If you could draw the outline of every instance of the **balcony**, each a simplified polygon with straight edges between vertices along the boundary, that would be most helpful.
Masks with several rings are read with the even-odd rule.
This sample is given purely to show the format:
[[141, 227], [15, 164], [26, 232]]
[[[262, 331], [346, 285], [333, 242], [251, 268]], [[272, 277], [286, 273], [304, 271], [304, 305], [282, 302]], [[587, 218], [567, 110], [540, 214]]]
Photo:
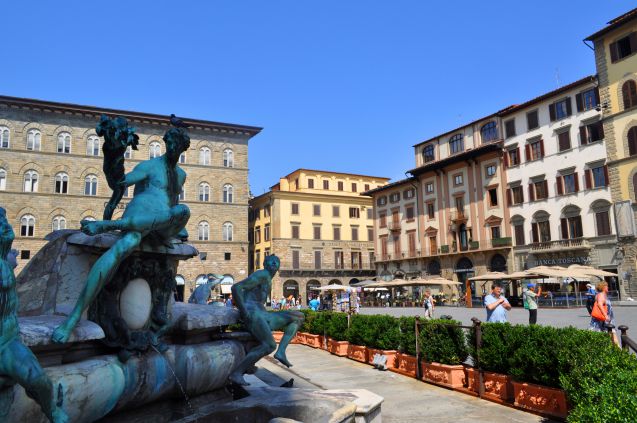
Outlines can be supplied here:
[[449, 253], [450, 249], [449, 245], [441, 245], [439, 250], [441, 254], [445, 254]]
[[392, 221], [387, 224], [387, 227], [390, 232], [400, 232], [401, 228], [400, 222], [396, 221]]
[[512, 238], [510, 237], [503, 237], [499, 238], [491, 239], [491, 247], [493, 248], [497, 248], [508, 247], [512, 246]]
[[472, 250], [478, 250], [480, 247], [480, 242], [478, 241], [470, 241], [469, 244], [469, 249]]
[[582, 238], [576, 238], [572, 239], [569, 239], [536, 243], [530, 244], [531, 250], [535, 252], [540, 252], [544, 253], [549, 252], [560, 251], [575, 250], [590, 249], [591, 247], [590, 243], [586, 239]]
[[455, 223], [459, 223], [466, 222], [469, 218], [465, 215], [464, 210], [453, 210], [451, 213], [451, 221]]

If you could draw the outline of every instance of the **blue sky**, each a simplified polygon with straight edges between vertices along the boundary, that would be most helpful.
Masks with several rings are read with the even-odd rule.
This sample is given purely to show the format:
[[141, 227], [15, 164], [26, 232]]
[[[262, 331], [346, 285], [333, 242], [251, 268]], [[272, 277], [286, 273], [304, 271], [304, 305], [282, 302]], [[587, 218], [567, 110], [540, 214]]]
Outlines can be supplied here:
[[56, 1], [9, 1], [3, 5], [0, 78], [0, 94], [198, 118], [265, 127], [262, 133], [250, 141], [250, 187], [256, 196], [278, 181], [279, 177], [301, 167], [385, 176], [395, 179], [404, 177], [404, 171], [413, 167], [413, 144], [506, 106], [526, 100], [581, 77], [595, 73], [593, 53], [581, 40], [602, 27], [606, 22], [636, 6], [627, 0], [604, 1], [447, 1], [443, 2], [411, 1], [262, 1]]

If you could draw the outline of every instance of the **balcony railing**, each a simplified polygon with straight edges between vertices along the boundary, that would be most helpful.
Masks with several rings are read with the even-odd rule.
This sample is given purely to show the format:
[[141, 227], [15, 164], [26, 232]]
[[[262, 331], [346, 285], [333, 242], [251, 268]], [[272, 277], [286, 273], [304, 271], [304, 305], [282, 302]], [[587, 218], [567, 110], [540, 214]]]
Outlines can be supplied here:
[[401, 226], [400, 222], [394, 221], [390, 222], [388, 222], [387, 227], [389, 231], [394, 232], [398, 232], [401, 230]]
[[500, 237], [502, 238], [497, 238], [491, 239], [491, 244], [492, 248], [507, 247], [512, 246], [512, 238], [510, 237]]
[[439, 250], [441, 254], [445, 254], [449, 253], [450, 249], [449, 245], [441, 245]]
[[469, 244], [469, 249], [472, 250], [476, 250], [480, 248], [480, 242], [478, 241], [470, 241]]
[[451, 220], [454, 222], [462, 222], [467, 220], [467, 216], [465, 214], [464, 210], [456, 210], [458, 209], [451, 211]]
[[582, 238], [576, 238], [572, 239], [569, 239], [553, 241], [535, 243], [531, 244], [531, 251], [541, 251], [545, 252], [552, 251], [565, 250], [586, 249], [590, 249], [591, 247], [590, 243], [586, 239]]

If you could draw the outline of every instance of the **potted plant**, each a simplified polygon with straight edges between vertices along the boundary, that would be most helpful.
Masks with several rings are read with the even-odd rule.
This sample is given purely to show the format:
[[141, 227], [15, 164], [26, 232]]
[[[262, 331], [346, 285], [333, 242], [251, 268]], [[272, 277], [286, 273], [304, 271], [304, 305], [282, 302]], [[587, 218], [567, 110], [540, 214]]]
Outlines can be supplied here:
[[420, 340], [421, 350], [425, 364], [423, 374], [423, 380], [453, 389], [462, 388], [467, 381], [463, 364], [469, 354], [462, 329], [457, 326], [449, 326], [449, 324], [460, 324], [459, 322], [448, 320], [424, 320], [420, 328]]
[[349, 342], [347, 341], [348, 331], [348, 321], [346, 313], [334, 313], [330, 319], [326, 326], [326, 332], [328, 337], [327, 342], [327, 348], [329, 352], [338, 356], [347, 356]]
[[368, 361], [368, 352], [364, 341], [370, 337], [366, 334], [371, 330], [367, 324], [367, 319], [373, 316], [369, 316], [357, 315], [352, 318], [350, 322], [350, 327], [348, 331], [347, 340], [349, 341], [347, 357], [351, 359], [360, 362], [367, 363]]
[[415, 355], [415, 321], [414, 317], [402, 317], [398, 319], [399, 341], [399, 351], [395, 356], [393, 366], [388, 366], [388, 370], [410, 377], [416, 377], [416, 367], [417, 363]]
[[354, 316], [352, 319], [365, 318], [369, 329], [366, 333], [366, 338], [364, 341], [368, 348], [368, 363], [373, 364], [374, 356], [378, 354], [385, 357], [387, 367], [392, 367], [394, 366], [400, 340], [399, 322], [393, 317], [385, 315], [376, 315], [374, 316]]

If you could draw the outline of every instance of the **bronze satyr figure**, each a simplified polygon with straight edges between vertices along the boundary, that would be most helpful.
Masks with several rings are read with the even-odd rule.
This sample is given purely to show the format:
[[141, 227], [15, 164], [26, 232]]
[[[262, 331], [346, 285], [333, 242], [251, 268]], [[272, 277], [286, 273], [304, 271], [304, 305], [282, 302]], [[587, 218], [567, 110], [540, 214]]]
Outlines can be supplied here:
[[229, 377], [231, 382], [241, 385], [248, 385], [243, 376], [246, 371], [252, 368], [259, 359], [275, 351], [276, 343], [272, 334], [272, 330], [283, 330], [284, 334], [274, 357], [287, 367], [292, 367], [286, 356], [286, 349], [289, 343], [303, 323], [304, 317], [301, 312], [293, 310], [274, 312], [266, 311], [264, 304], [271, 291], [272, 278], [280, 268], [280, 259], [274, 255], [269, 255], [264, 258], [264, 269], [256, 271], [246, 279], [235, 284], [231, 288], [234, 301], [240, 311], [243, 322], [252, 335], [256, 338], [258, 345], [250, 350], [244, 359], [232, 373]]
[[[121, 263], [139, 246], [143, 239], [169, 247], [173, 238], [187, 239], [188, 235], [185, 227], [190, 216], [190, 210], [186, 205], [178, 204], [178, 197], [186, 178], [186, 173], [177, 165], [179, 157], [191, 144], [186, 128], [171, 128], [165, 134], [166, 153], [162, 156], [141, 162], [120, 180], [119, 185], [124, 189], [134, 185], [134, 196], [128, 204], [120, 220], [81, 221], [81, 229], [85, 234], [94, 235], [110, 231], [121, 231], [122, 237], [96, 261], [90, 271], [84, 288], [73, 310], [65, 322], [54, 331], [51, 339], [57, 343], [66, 343], [85, 310], [89, 307], [105, 284], [109, 282]], [[122, 129], [122, 123], [118, 121], [117, 125], [122, 133], [131, 134], [130, 130]], [[109, 127], [109, 123], [102, 120], [99, 125]]]
[[18, 251], [10, 249], [14, 238], [14, 231], [7, 221], [5, 209], [0, 207], [0, 389], [17, 382], [24, 388], [27, 394], [39, 404], [44, 414], [54, 423], [63, 423], [69, 420], [62, 408], [61, 385], [58, 390], [58, 402], [55, 401], [52, 383], [29, 348], [22, 344], [19, 338], [19, 329], [17, 316], [18, 302], [14, 269], [17, 265], [16, 256]]

